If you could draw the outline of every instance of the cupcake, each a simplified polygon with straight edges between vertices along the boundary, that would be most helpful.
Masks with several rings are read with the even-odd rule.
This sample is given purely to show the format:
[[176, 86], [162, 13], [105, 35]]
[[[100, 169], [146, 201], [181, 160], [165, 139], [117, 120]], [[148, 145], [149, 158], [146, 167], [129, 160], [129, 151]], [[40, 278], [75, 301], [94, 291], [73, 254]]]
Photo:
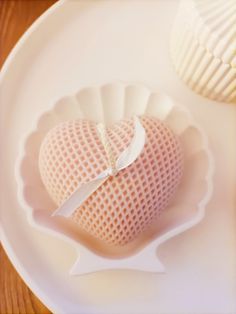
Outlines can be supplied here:
[[233, 0], [205, 1], [201, 0], [181, 0], [172, 32], [170, 44], [171, 56], [175, 70], [183, 81], [191, 88], [198, 93], [206, 97], [219, 101], [236, 103], [236, 2]]

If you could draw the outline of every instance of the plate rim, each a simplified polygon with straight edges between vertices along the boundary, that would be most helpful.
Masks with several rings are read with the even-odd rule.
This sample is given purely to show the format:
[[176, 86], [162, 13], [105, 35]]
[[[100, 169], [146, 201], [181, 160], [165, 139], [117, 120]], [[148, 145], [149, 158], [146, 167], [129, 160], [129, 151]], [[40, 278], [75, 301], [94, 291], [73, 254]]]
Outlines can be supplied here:
[[[19, 258], [15, 253], [7, 237], [7, 233], [4, 229], [3, 225], [0, 220], [0, 236], [1, 244], [4, 250], [10, 261], [13, 265], [18, 274], [21, 278], [35, 295], [51, 312], [56, 313], [61, 313], [62, 311], [50, 298], [30, 276], [24, 266], [19, 259]], [[26, 41], [36, 30], [42, 24], [44, 20], [52, 14], [58, 9], [62, 7], [68, 0], [59, 0], [52, 5], [35, 20], [30, 26], [22, 35], [18, 40], [8, 55], [2, 66], [0, 70], [0, 86], [1, 86], [7, 73], [19, 51], [23, 48]], [[1, 122], [4, 119], [2, 111], [3, 111], [3, 106], [0, 106], [0, 112]], [[2, 215], [2, 210], [4, 205], [3, 199], [1, 197], [0, 210]], [[2, 123], [0, 123], [1, 128], [0, 130], [0, 134], [4, 134], [3, 133]], [[1, 176], [0, 182], [2, 186], [3, 180]], [[0, 161], [2, 161], [2, 153], [0, 156]]]

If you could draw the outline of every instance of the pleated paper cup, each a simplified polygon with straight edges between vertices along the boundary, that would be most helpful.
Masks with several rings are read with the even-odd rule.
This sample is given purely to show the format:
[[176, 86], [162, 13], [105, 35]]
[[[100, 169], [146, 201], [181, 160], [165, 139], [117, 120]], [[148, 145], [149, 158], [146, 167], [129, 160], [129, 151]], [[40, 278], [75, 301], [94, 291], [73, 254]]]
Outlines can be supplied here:
[[194, 90], [206, 97], [220, 101], [229, 102], [235, 102], [236, 92], [236, 2], [231, 0], [227, 1], [222, 1], [182, 0], [179, 7], [173, 29], [170, 43], [171, 55], [174, 66], [180, 78]]
[[[18, 186], [20, 203], [28, 215], [30, 224], [55, 236], [60, 237], [76, 247], [79, 257], [70, 273], [80, 274], [109, 269], [133, 269], [154, 272], [161, 272], [165, 269], [156, 256], [156, 249], [162, 243], [192, 227], [203, 219], [206, 205], [210, 198], [212, 191], [213, 162], [205, 134], [194, 121], [189, 112], [166, 95], [159, 92], [152, 91], [142, 85], [122, 83], [118, 82], [96, 87], [88, 87], [71, 96], [67, 96], [57, 101], [50, 109], [37, 119], [34, 129], [22, 140], [21, 150], [16, 168], [16, 175]], [[63, 217], [51, 216], [56, 207], [50, 198], [42, 182], [39, 171], [38, 161], [41, 144], [49, 130], [62, 122], [81, 118], [104, 123], [110, 125], [124, 118], [130, 118], [135, 115], [143, 115], [155, 117], [162, 121], [179, 137], [184, 155], [184, 173], [178, 189], [170, 204], [163, 212], [162, 216], [153, 223], [148, 230], [131, 243], [125, 245], [122, 249], [110, 247], [96, 239], [92, 238], [79, 229], [77, 225]]]

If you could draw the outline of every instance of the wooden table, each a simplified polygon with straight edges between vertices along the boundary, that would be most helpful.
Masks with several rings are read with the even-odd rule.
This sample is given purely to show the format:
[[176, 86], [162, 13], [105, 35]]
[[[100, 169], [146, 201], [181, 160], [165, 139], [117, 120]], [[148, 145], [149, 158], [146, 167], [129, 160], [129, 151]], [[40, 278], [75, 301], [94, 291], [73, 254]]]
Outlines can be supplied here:
[[[38, 16], [39, 16], [57, 0], [0, 0], [0, 67], [19, 38]], [[0, 247], [0, 314], [11, 314], [51, 313], [36, 297], [25, 284], [14, 269], [1, 246]]]

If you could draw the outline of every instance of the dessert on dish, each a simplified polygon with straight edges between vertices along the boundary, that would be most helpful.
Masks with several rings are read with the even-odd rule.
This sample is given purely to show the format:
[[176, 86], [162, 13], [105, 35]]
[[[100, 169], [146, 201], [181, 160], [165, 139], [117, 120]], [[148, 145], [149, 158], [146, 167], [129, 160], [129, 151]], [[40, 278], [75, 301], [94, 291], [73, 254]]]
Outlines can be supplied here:
[[[179, 185], [183, 170], [183, 153], [179, 138], [162, 122], [156, 118], [145, 116], [140, 116], [139, 121], [145, 131], [145, 143], [133, 162], [127, 167], [110, 176], [96, 188], [82, 201], [78, 207], [74, 206], [73, 211], [69, 216], [78, 226], [93, 236], [111, 245], [124, 245], [135, 239], [139, 235], [165, 210]], [[135, 136], [134, 118], [122, 120], [104, 129], [105, 144], [99, 130], [100, 124], [84, 119], [72, 120], [61, 123], [48, 132], [40, 148], [39, 165], [42, 180], [48, 192], [58, 207], [85, 184], [95, 179], [117, 160]], [[133, 147], [134, 151], [141, 140], [140, 136]]]
[[[26, 211], [29, 222], [33, 227], [69, 243], [76, 249], [78, 257], [69, 273], [76, 275], [111, 269], [130, 269], [151, 272], [162, 272], [166, 269], [159, 260], [157, 254], [158, 247], [165, 242], [199, 223], [205, 215], [205, 209], [212, 192], [212, 176], [214, 167], [206, 135], [196, 123], [187, 109], [159, 91], [153, 91], [143, 85], [117, 82], [104, 85], [84, 88], [74, 94], [60, 98], [45, 112], [41, 112], [33, 127], [23, 139], [16, 167], [16, 178], [18, 185], [18, 198], [21, 205]], [[147, 203], [141, 201], [139, 205], [148, 209], [137, 223], [139, 228], [135, 229], [122, 226], [126, 236], [115, 237], [113, 232], [122, 220], [131, 223], [135, 221], [134, 212], [130, 211], [132, 222], [129, 217], [121, 218], [112, 227], [110, 222], [115, 216], [116, 204], [109, 219], [109, 231], [104, 238], [105, 224], [89, 226], [90, 218], [104, 222], [105, 213], [104, 209], [109, 203], [108, 198], [122, 203], [121, 194], [124, 202], [128, 202], [128, 209], [137, 204], [135, 198], [147, 197]], [[77, 183], [78, 175], [75, 171], [69, 181], [61, 179], [56, 169], [62, 174], [65, 169], [71, 175], [74, 161], [79, 155], [82, 160], [84, 174], [81, 177], [81, 181]], [[168, 182], [171, 189], [167, 194], [169, 201], [158, 190], [158, 183], [154, 188], [154, 183], [162, 180], [159, 174], [164, 174], [167, 182], [161, 184], [166, 187]], [[99, 212], [89, 212], [87, 220], [81, 216], [81, 210], [89, 201], [92, 209], [97, 208]], [[162, 195], [163, 207], [150, 211], [154, 193], [156, 201]], [[69, 160], [65, 160], [68, 156], [63, 155], [63, 141], [72, 149]], [[172, 162], [168, 158], [172, 153], [177, 162], [173, 168], [168, 168]], [[122, 194], [116, 193], [116, 185], [123, 181]], [[78, 143], [83, 144], [85, 150], [73, 152]], [[86, 154], [92, 147], [101, 152], [97, 155], [93, 151], [92, 156]], [[53, 156], [60, 159], [62, 171], [58, 168], [57, 161], [50, 160]], [[60, 150], [51, 154], [47, 148], [54, 146]], [[86, 231], [78, 225], [78, 221], [90, 228]], [[157, 175], [154, 179], [150, 174], [153, 169]], [[147, 168], [136, 171], [136, 165]], [[170, 175], [161, 171], [170, 169]], [[108, 186], [114, 188], [114, 193], [108, 190]], [[150, 146], [150, 151], [145, 149], [145, 144]], [[53, 170], [51, 177], [51, 183], [48, 174]], [[158, 161], [158, 154], [164, 158]], [[126, 173], [129, 179], [121, 176]], [[94, 173], [90, 171], [99, 167]], [[74, 160], [73, 153], [78, 155]], [[92, 197], [96, 202], [91, 204]], [[151, 218], [145, 221], [142, 217]], [[104, 211], [104, 216], [98, 215]], [[108, 193], [103, 196], [102, 191]], [[135, 235], [132, 230], [138, 231]], [[177, 151], [172, 151], [175, 146]], [[98, 198], [99, 192], [102, 199]], [[55, 137], [55, 143], [51, 142]], [[173, 146], [168, 145], [172, 141]], [[154, 154], [154, 148], [158, 153]], [[173, 172], [175, 166], [177, 172]], [[135, 184], [128, 182], [133, 180]], [[79, 134], [85, 135], [80, 138]], [[108, 236], [112, 233], [113, 237]]]

